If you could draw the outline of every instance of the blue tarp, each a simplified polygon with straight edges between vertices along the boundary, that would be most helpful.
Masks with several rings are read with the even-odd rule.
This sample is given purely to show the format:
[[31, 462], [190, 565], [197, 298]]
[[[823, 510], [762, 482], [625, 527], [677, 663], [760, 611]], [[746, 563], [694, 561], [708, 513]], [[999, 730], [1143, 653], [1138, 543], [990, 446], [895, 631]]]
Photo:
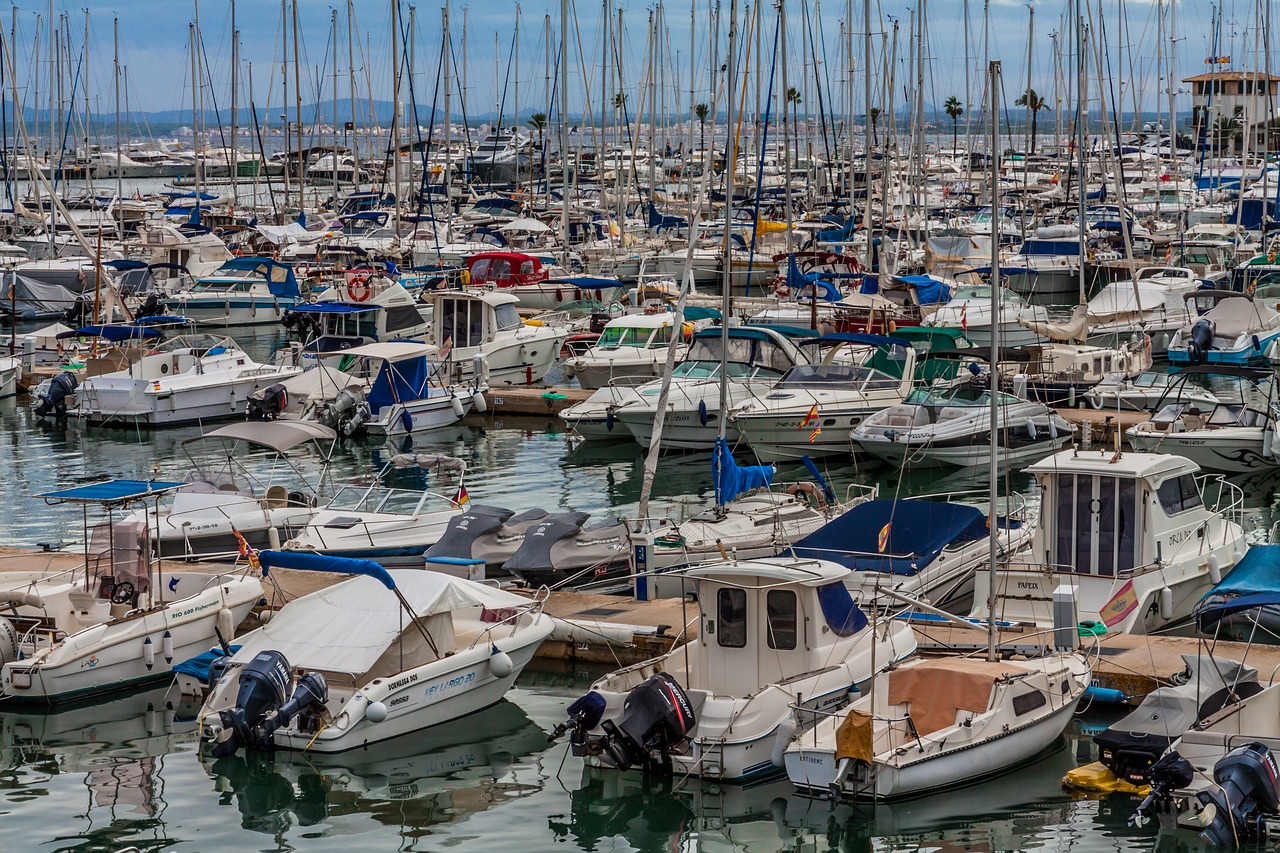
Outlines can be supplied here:
[[221, 270], [246, 270], [258, 272], [264, 277], [272, 294], [277, 297], [300, 298], [300, 293], [292, 267], [264, 257], [242, 257], [229, 260], [211, 274], [209, 278], [216, 278]]
[[141, 269], [147, 269], [149, 265], [141, 261], [130, 259], [117, 259], [115, 260], [108, 260], [102, 261], [102, 265], [118, 271]]
[[848, 588], [841, 581], [817, 587], [818, 598], [824, 617], [834, 633], [841, 637], [852, 636], [866, 627], [869, 620], [853, 600]]
[[373, 577], [389, 589], [396, 589], [393, 579], [385, 568], [371, 560], [353, 559], [306, 552], [263, 550], [257, 555], [265, 576], [270, 568], [284, 568], [301, 570], [363, 575]]
[[296, 305], [288, 309], [296, 312], [326, 314], [351, 314], [378, 311], [378, 306], [364, 304], [360, 305], [338, 302], [319, 302]]
[[1280, 605], [1280, 591], [1270, 591], [1230, 598], [1220, 604], [1203, 608], [1197, 611], [1196, 616], [1199, 628], [1202, 632], [1211, 633], [1215, 625], [1223, 619], [1236, 613], [1264, 607], [1274, 607]]
[[[197, 679], [203, 684], [209, 687], [209, 669], [213, 662], [227, 654], [220, 648], [215, 648], [173, 666], [173, 672], [177, 674], [185, 674]], [[232, 655], [240, 649], [241, 645], [229, 645], [228, 650]]]
[[110, 503], [139, 500], [181, 487], [183, 482], [151, 480], [114, 479], [106, 481], [37, 495], [47, 501], [90, 503]]
[[1079, 256], [1079, 246], [1077, 238], [1069, 239], [1036, 239], [1028, 240], [1022, 245], [1020, 253], [1025, 256], [1031, 255], [1038, 256], [1056, 255], [1073, 256]]
[[[829, 559], [856, 571], [876, 571], [911, 576], [928, 566], [948, 545], [986, 537], [989, 533], [985, 515], [975, 507], [954, 503], [916, 499], [880, 499], [860, 504], [798, 542], [791, 551], [798, 557]], [[887, 524], [889, 528], [883, 552], [879, 548], [879, 535]]]
[[927, 275], [912, 275], [910, 276], [895, 276], [896, 281], [904, 282], [914, 287], [919, 304], [923, 305], [944, 304], [950, 301], [951, 295], [948, 287], [944, 282]]
[[717, 320], [721, 318], [721, 312], [717, 309], [700, 306], [689, 306], [685, 308], [683, 316], [686, 321], [713, 320]]
[[99, 337], [112, 342], [120, 342], [132, 340], [161, 339], [162, 334], [155, 329], [138, 326], [118, 325], [100, 325], [82, 327], [69, 332], [64, 332], [57, 335], [57, 339], [67, 339], [84, 336]]
[[375, 414], [383, 408], [399, 403], [404, 403], [428, 397], [428, 385], [431, 374], [431, 366], [425, 357], [418, 357], [393, 362], [382, 361], [377, 376], [367, 398], [368, 405]]
[[592, 289], [599, 290], [624, 287], [623, 283], [618, 280], [591, 276], [574, 276], [552, 279], [548, 280], [547, 284], [563, 284], [583, 289]]
[[788, 266], [786, 276], [786, 284], [798, 294], [801, 289], [807, 286], [811, 286], [821, 291], [820, 301], [837, 302], [842, 300], [843, 296], [837, 287], [829, 281], [824, 280], [822, 273], [802, 273], [796, 262], [794, 254], [788, 256]]
[[774, 472], [773, 466], [739, 466], [734, 459], [725, 438], [718, 438], [713, 453], [713, 476], [715, 484], [715, 499], [717, 505], [722, 505], [751, 489], [770, 486]]
[[1225, 595], [1235, 596], [1270, 591], [1280, 591], [1280, 544], [1253, 545], [1226, 577], [1208, 592], [1205, 597]]

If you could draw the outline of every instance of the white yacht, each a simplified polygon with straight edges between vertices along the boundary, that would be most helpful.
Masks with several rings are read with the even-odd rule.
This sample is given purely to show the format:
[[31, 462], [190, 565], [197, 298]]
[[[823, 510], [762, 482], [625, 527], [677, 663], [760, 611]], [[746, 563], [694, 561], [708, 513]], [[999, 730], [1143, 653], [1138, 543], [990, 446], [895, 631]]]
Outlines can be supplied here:
[[545, 377], [555, 365], [561, 346], [568, 336], [567, 327], [541, 321], [525, 323], [518, 312], [518, 298], [510, 292], [463, 289], [434, 291], [422, 294], [432, 311], [430, 341], [436, 346], [435, 361], [457, 365], [457, 378], [491, 386], [531, 384]]
[[690, 337], [693, 331], [693, 323], [685, 323], [682, 330], [673, 329], [674, 314], [664, 309], [623, 316], [608, 321], [598, 339], [581, 353], [565, 360], [562, 367], [567, 378], [575, 378], [583, 389], [596, 390], [620, 380], [630, 383], [658, 378], [665, 368], [670, 347], [677, 347], [676, 359], [680, 360], [689, 348], [683, 339], [686, 331]]
[[[992, 317], [990, 284], [963, 284], [956, 289], [949, 302], [938, 307], [921, 321], [922, 326], [958, 329], [976, 346], [990, 348]], [[1014, 290], [1002, 286], [1000, 294], [1002, 319], [999, 330], [1000, 345], [1010, 347], [1038, 343], [1044, 339], [1040, 334], [1022, 325], [1021, 320], [1048, 322], [1048, 314], [1043, 306], [1032, 306]]]
[[240, 257], [230, 259], [217, 269], [197, 279], [189, 289], [170, 293], [162, 302], [168, 311], [204, 323], [231, 326], [274, 325], [280, 322], [286, 312], [303, 300], [292, 268], [269, 258]]

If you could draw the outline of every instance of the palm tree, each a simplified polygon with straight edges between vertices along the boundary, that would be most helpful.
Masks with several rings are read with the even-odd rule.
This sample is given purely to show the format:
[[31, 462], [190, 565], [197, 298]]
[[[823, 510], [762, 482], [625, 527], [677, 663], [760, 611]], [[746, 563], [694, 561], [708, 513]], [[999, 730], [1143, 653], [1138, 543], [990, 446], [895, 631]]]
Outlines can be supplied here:
[[533, 129], [538, 133], [539, 143], [539, 149], [543, 149], [544, 136], [544, 132], [547, 126], [547, 114], [535, 113], [530, 118], [527, 123], [529, 127]]
[[698, 103], [694, 109], [694, 113], [700, 124], [700, 146], [705, 152], [705, 128], [709, 113], [709, 108], [707, 104], [703, 103]]
[[958, 118], [965, 112], [957, 97], [955, 95], [948, 97], [944, 105], [944, 112], [953, 120], [953, 154], [958, 146]]
[[1035, 90], [1028, 88], [1015, 102], [1016, 106], [1023, 107], [1031, 112], [1031, 134], [1030, 153], [1034, 155], [1036, 147], [1038, 111], [1051, 108], [1046, 100], [1038, 95]]
[[868, 117], [871, 123], [873, 138], [873, 147], [878, 147], [878, 141], [877, 130], [878, 122], [882, 114], [881, 108], [877, 107], [871, 107], [868, 113]]
[[[787, 106], [790, 106], [792, 114], [792, 132], [794, 136], [797, 133], [796, 128], [798, 121], [798, 107], [802, 101], [800, 92], [794, 87], [788, 87], [785, 95], [784, 104], [784, 122], [786, 119], [785, 111]], [[799, 151], [798, 138], [796, 141], [796, 150]]]
[[1241, 131], [1241, 125], [1239, 119], [1229, 116], [1220, 116], [1217, 120], [1214, 127], [1215, 147], [1219, 149], [1230, 148], [1232, 144]]

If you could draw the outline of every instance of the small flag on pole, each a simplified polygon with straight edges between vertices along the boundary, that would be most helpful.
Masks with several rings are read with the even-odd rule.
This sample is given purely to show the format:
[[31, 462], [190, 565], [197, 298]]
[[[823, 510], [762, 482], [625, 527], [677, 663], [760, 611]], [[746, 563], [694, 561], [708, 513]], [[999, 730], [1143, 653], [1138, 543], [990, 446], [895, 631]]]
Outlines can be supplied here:
[[453, 501], [459, 507], [464, 506], [469, 503], [469, 495], [464, 485], [460, 485]]
[[243, 558], [247, 559], [251, 566], [256, 569], [260, 567], [258, 556], [258, 552], [250, 545], [242, 534], [234, 526], [230, 529], [238, 542], [239, 555]]
[[967, 332], [967, 301], [962, 306], [960, 321], [963, 332]]
[[799, 424], [799, 429], [803, 430], [818, 419], [819, 416], [817, 404], [815, 403]]
[[816, 439], [820, 436], [821, 432], [821, 425], [815, 424], [814, 428], [810, 433], [808, 439], [809, 443], [814, 443]]
[[452, 336], [448, 336], [444, 341], [439, 348], [437, 357], [443, 359], [447, 357], [453, 348]]
[[886, 549], [891, 529], [891, 522], [887, 522], [879, 532], [878, 537], [878, 553], [884, 553]]

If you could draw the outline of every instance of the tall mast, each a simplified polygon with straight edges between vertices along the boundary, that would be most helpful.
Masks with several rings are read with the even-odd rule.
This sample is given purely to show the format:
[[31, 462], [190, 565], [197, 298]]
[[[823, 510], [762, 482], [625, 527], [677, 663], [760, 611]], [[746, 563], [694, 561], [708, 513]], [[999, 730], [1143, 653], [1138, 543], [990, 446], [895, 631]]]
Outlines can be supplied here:
[[122, 153], [120, 99], [120, 77], [118, 39], [118, 17], [114, 17], [113, 22], [113, 64], [115, 115], [116, 179], [116, 208], [117, 231], [119, 235], [123, 237], [123, 210], [121, 205], [122, 193]]
[[562, 184], [561, 215], [561, 237], [566, 266], [569, 254], [569, 189], [570, 185], [567, 102], [568, 80], [568, 22], [569, 0], [561, 0], [560, 13], [560, 57], [559, 62], [560, 80], [558, 106], [560, 123], [559, 130], [559, 154]]
[[293, 0], [292, 7], [292, 26], [295, 114], [296, 130], [298, 205], [300, 212], [304, 207], [304, 184], [306, 165], [303, 155], [303, 125], [301, 111], [300, 58], [298, 24], [298, 0]]
[[393, 192], [395, 200], [393, 213], [395, 230], [399, 233], [401, 192], [399, 163], [400, 115], [400, 44], [398, 0], [392, 0], [391, 7], [393, 70], [393, 109], [391, 135], [391, 146], [392, 150], [391, 165], [393, 173]]
[[[863, 63], [865, 111], [864, 132], [865, 192], [863, 216], [863, 224], [867, 250], [866, 264], [869, 269], [873, 255], [871, 218], [872, 188], [871, 180], [872, 168], [873, 126], [871, 118], [872, 102], [871, 58], [872, 54], [872, 33], [871, 0], [864, 0], [863, 6], [864, 34], [864, 59]], [[852, 0], [847, 5], [847, 24], [849, 32], [849, 71], [850, 93], [849, 121], [852, 121], [853, 109], [852, 85], [853, 81], [852, 18]], [[849, 209], [850, 217], [854, 215], [853, 158], [853, 133], [850, 125], [849, 190]], [[887, 170], [881, 169], [886, 175]]]
[[443, 71], [444, 144], [445, 150], [445, 161], [442, 178], [446, 206], [451, 210], [451, 169], [452, 165], [451, 134], [452, 58], [452, 45], [449, 24], [450, 5], [447, 0], [442, 9]]
[[239, 77], [238, 73], [239, 59], [239, 42], [240, 36], [236, 21], [236, 0], [231, 0], [230, 8], [232, 37], [231, 52], [231, 102], [230, 106], [231, 136], [229, 159], [233, 207], [238, 201], [238, 121]]
[[[332, 47], [332, 112], [331, 121], [333, 130], [332, 134], [333, 142], [332, 162], [333, 168], [332, 178], [334, 197], [334, 207], [336, 211], [339, 192], [338, 163], [338, 66], [337, 62], [338, 48], [338, 25], [336, 8], [331, 8]], [[358, 183], [358, 163], [353, 162], [353, 182]]]
[[[288, 0], [281, 0], [281, 5], [282, 63], [281, 67], [282, 79], [282, 113], [281, 118], [284, 124], [284, 146], [286, 153], [289, 146], [289, 126], [288, 122], [289, 84], [288, 48], [289, 44], [288, 33]], [[290, 204], [291, 184], [291, 170], [289, 166], [289, 159], [286, 155], [284, 174], [284, 203], [286, 210]], [[299, 197], [301, 201], [301, 191]]]
[[191, 73], [193, 130], [193, 146], [195, 155], [194, 164], [194, 186], [198, 210], [201, 191], [203, 165], [199, 155], [201, 144], [201, 137], [197, 115], [199, 107], [198, 96], [198, 67], [197, 58], [196, 25], [193, 21], [189, 26], [189, 33], [191, 52]]
[[721, 365], [719, 379], [720, 402], [718, 422], [718, 438], [726, 438], [726, 411], [728, 403], [728, 381], [726, 360], [729, 346], [729, 321], [732, 315], [732, 295], [731, 232], [737, 147], [737, 136], [735, 130], [737, 20], [737, 0], [730, 0], [728, 44], [726, 70], [726, 156], [725, 169], [726, 183], [723, 231], [721, 334]]
[[1000, 386], [999, 361], [1000, 301], [999, 242], [994, 236], [999, 234], [999, 103], [999, 81], [1001, 66], [1000, 61], [990, 61], [989, 66], [989, 83], [991, 114], [991, 201], [992, 207], [991, 276], [991, 349], [989, 361], [990, 405], [989, 459], [990, 503], [988, 518], [989, 535], [987, 620], [988, 624], [988, 661], [998, 661], [996, 647], [996, 569], [999, 546], [999, 528], [997, 510], [999, 475], [999, 408]]
[[358, 133], [356, 128], [354, 108], [356, 91], [355, 79], [353, 37], [353, 19], [354, 15], [352, 4], [355, 0], [347, 0], [347, 25], [349, 116], [351, 124], [351, 141], [353, 156], [356, 166], [356, 183], [358, 189], [359, 183], [359, 169], [360, 165], [359, 140]]

